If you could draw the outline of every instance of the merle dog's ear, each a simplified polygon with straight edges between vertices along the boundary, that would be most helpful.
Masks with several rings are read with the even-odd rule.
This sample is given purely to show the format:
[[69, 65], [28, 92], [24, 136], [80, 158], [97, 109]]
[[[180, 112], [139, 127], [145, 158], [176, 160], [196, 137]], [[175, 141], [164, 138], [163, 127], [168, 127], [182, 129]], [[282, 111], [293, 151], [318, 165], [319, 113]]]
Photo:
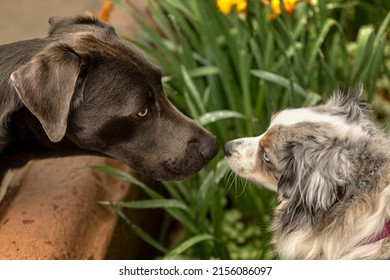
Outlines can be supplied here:
[[362, 84], [358, 88], [352, 89], [339, 89], [334, 92], [332, 96], [325, 104], [325, 106], [335, 107], [339, 107], [341, 111], [347, 114], [347, 118], [352, 121], [360, 121], [362, 117], [370, 119], [372, 114], [372, 109], [368, 102], [365, 101], [364, 96], [364, 90]]
[[26, 64], [20, 67], [11, 74], [11, 79], [19, 97], [25, 106], [35, 115], [42, 125], [51, 142], [57, 142], [61, 140], [65, 134], [67, 126], [67, 120], [71, 105], [73, 95], [79, 83], [78, 78], [83, 66], [81, 59], [71, 47], [61, 44], [52, 44], [36, 55]]
[[351, 167], [347, 152], [341, 145], [337, 145], [333, 139], [325, 137], [319, 137], [311, 136], [306, 139], [293, 142], [289, 142], [284, 149], [284, 156], [282, 162], [284, 162], [284, 170], [278, 182], [278, 192], [281, 197], [291, 201], [309, 211], [323, 210], [326, 211], [338, 200], [343, 198], [349, 182], [348, 171]]

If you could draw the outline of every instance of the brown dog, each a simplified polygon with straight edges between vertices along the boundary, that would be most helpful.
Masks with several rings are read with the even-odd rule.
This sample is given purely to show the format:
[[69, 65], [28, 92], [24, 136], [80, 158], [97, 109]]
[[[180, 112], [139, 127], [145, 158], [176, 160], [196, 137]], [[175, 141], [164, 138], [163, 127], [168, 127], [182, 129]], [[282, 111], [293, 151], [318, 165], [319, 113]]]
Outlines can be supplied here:
[[0, 178], [7, 169], [21, 166], [31, 159], [85, 154], [109, 156], [121, 160], [131, 167], [155, 178], [165, 180], [180, 179], [195, 173], [216, 155], [219, 145], [215, 138], [193, 121], [181, 114], [168, 100], [161, 83], [161, 71], [140, 53], [118, 37], [112, 27], [95, 19], [85, 17], [67, 18], [54, 17], [49, 20], [51, 26], [48, 38], [29, 40], [0, 46], [0, 151]]

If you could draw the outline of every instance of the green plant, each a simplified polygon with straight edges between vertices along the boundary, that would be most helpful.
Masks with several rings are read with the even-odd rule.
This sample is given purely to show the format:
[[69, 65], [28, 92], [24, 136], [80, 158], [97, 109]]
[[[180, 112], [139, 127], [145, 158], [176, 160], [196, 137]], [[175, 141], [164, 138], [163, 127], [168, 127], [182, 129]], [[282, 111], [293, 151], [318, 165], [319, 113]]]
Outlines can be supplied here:
[[[296, 5], [293, 14], [287, 14], [282, 7], [282, 14], [272, 20], [268, 18], [271, 8], [256, 0], [249, 1], [246, 13], [237, 14], [234, 10], [228, 15], [221, 14], [214, 1], [148, 0], [148, 7], [155, 25], [149, 25], [139, 13], [128, 3], [144, 30], [136, 40], [130, 40], [132, 44], [138, 46], [149, 58], [162, 67], [165, 74], [163, 80], [165, 89], [169, 97], [178, 108], [197, 121], [217, 136], [221, 143], [242, 136], [261, 134], [266, 129], [271, 115], [282, 108], [314, 105], [327, 96], [338, 86], [356, 86], [362, 82], [370, 100], [374, 96], [378, 78], [389, 78], [389, 68], [386, 64], [385, 49], [390, 13], [384, 13], [383, 21], [364, 26], [353, 25], [355, 30], [351, 31], [342, 23], [346, 13], [357, 7], [361, 9], [370, 8], [364, 1], [304, 1]], [[220, 153], [215, 160], [195, 176], [179, 182], [163, 182], [170, 198], [164, 197], [130, 175], [105, 167], [99, 169], [124, 179], [142, 188], [152, 199], [147, 201], [112, 204], [117, 213], [146, 241], [160, 251], [162, 258], [226, 259], [237, 258], [275, 258], [269, 243], [271, 236], [267, 229], [275, 201], [275, 194], [228, 176], [228, 169]], [[170, 245], [152, 238], [131, 222], [121, 211], [122, 207], [163, 207], [172, 218], [180, 223], [180, 236]], [[255, 229], [247, 238], [242, 238], [246, 229]], [[116, 0], [116, 4], [124, 8], [123, 1]], [[246, 254], [238, 254], [243, 250], [253, 251]]]

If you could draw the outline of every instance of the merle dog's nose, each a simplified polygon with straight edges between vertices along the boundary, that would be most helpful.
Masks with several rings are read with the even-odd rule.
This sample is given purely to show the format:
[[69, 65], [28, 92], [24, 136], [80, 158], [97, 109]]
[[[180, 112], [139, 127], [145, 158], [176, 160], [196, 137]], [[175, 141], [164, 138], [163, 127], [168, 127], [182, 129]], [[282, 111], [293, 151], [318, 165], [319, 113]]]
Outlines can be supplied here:
[[226, 157], [227, 155], [227, 157], [231, 156], [232, 153], [231, 148], [231, 142], [226, 142], [224, 146], [224, 152]]
[[216, 138], [213, 137], [208, 141], [201, 142], [200, 146], [199, 147], [200, 152], [205, 161], [209, 161], [213, 158], [215, 157], [218, 152], [219, 148], [219, 143]]
[[234, 152], [237, 145], [241, 143], [237, 141], [232, 140], [234, 141], [232, 141], [226, 142], [224, 146], [224, 152], [226, 157], [227, 157], [231, 156]]

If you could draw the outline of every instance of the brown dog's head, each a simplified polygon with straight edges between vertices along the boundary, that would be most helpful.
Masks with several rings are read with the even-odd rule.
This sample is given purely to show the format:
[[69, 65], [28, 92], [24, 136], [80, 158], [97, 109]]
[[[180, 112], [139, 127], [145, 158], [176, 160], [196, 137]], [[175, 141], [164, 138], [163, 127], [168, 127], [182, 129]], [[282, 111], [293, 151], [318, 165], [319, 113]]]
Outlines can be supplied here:
[[51, 27], [47, 45], [28, 62], [12, 73], [11, 79], [21, 101], [39, 121], [48, 137], [53, 142], [70, 141], [80, 148], [104, 154], [123, 161], [133, 168], [158, 179], [180, 179], [195, 173], [216, 155], [219, 145], [215, 138], [193, 121], [182, 114], [169, 102], [161, 84], [161, 71], [140, 53], [119, 38], [112, 27], [94, 19], [83, 17], [76, 18], [50, 18]]

